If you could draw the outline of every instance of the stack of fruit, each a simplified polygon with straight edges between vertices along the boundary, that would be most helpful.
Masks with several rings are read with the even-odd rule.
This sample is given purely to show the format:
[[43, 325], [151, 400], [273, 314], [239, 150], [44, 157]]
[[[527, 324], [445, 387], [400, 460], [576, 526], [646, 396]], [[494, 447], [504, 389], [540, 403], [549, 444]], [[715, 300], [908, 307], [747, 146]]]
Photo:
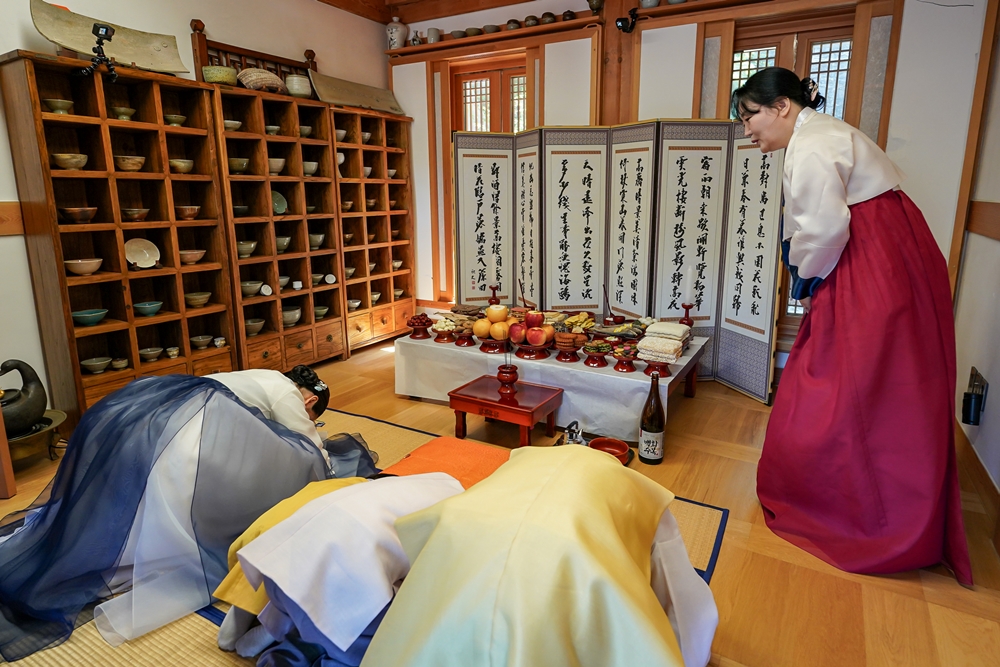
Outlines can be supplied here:
[[513, 342], [519, 345], [526, 345], [534, 347], [541, 347], [546, 346], [555, 338], [556, 330], [554, 324], [545, 324], [545, 313], [538, 311], [528, 311], [523, 313], [523, 321], [511, 325], [510, 332], [510, 337]]
[[435, 322], [423, 312], [417, 315], [412, 317], [407, 320], [407, 326], [415, 328], [426, 328], [431, 327]]
[[501, 341], [510, 339], [510, 327], [519, 324], [518, 319], [509, 315], [508, 307], [501, 305], [492, 305], [487, 308], [485, 318], [476, 320], [472, 325], [472, 329], [475, 335], [482, 340], [491, 339]]

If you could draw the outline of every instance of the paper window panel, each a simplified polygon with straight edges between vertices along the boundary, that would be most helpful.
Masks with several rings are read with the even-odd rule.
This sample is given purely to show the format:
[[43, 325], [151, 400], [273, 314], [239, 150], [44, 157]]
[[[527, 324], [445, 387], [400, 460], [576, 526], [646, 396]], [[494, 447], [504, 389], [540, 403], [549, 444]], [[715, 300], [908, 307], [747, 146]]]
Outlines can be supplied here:
[[730, 197], [727, 233], [725, 239], [725, 263], [724, 286], [720, 314], [720, 331], [716, 352], [716, 378], [765, 402], [768, 398], [773, 367], [772, 356], [774, 337], [774, 311], [778, 277], [778, 251], [781, 205], [781, 186], [783, 151], [764, 154], [747, 139], [735, 140], [730, 175]]
[[546, 273], [544, 280], [543, 305], [550, 310], [600, 310], [603, 299], [603, 283], [605, 275], [605, 248], [608, 130], [596, 129], [561, 129], [543, 130], [545, 195], [544, 258]]
[[499, 134], [475, 134], [455, 133], [456, 185], [455, 189], [457, 266], [456, 270], [458, 302], [485, 305], [491, 293], [489, 285], [499, 285], [498, 296], [504, 304], [513, 301], [516, 293], [514, 258], [514, 136]]
[[656, 176], [656, 122], [611, 129], [610, 170], [608, 201], [607, 277], [605, 281], [612, 313], [632, 318], [644, 317], [648, 313], [651, 294], [651, 264], [653, 244], [653, 219]]
[[527, 307], [536, 308], [541, 304], [542, 282], [542, 231], [541, 208], [542, 193], [541, 166], [541, 132], [536, 130], [517, 136], [516, 145], [514, 257], [514, 267], [518, 284], [516, 302], [520, 304], [522, 296]]

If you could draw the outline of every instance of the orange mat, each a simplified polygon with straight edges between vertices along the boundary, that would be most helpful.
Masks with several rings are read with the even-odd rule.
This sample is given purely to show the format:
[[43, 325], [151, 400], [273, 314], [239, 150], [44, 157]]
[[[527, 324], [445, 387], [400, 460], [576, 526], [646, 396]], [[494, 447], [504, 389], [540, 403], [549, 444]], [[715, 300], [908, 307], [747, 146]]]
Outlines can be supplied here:
[[456, 478], [465, 489], [486, 478], [509, 459], [510, 450], [481, 444], [453, 437], [438, 437], [417, 448], [400, 461], [384, 470], [384, 473], [402, 476], [434, 472], [444, 472]]

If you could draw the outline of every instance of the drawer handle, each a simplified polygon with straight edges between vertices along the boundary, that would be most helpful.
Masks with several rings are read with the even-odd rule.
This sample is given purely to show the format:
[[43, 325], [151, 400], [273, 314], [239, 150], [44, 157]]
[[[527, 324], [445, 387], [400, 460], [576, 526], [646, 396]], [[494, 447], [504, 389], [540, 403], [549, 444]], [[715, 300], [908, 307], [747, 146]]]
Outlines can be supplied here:
[[387, 323], [387, 318], [383, 316], [381, 319], [381, 323], [384, 325], [388, 324]]
[[328, 334], [326, 337], [327, 342], [332, 342], [333, 338], [332, 334]]
[[269, 357], [269, 351], [264, 351], [261, 358], [266, 359]]
[[302, 349], [304, 344], [305, 343], [300, 343], [297, 345], [297, 349]]
[[362, 326], [359, 324], [357, 324], [355, 325], [356, 331], [361, 332], [364, 330]]

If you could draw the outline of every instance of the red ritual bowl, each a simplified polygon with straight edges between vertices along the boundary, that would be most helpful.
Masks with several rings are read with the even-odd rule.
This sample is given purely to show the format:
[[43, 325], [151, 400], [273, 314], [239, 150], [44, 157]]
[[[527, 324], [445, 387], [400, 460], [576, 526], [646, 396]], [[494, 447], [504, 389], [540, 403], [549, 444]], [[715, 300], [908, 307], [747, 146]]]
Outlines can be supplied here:
[[593, 439], [588, 443], [591, 448], [606, 452], [614, 456], [624, 465], [628, 462], [629, 447], [626, 442], [621, 440], [607, 437], [599, 437]]

